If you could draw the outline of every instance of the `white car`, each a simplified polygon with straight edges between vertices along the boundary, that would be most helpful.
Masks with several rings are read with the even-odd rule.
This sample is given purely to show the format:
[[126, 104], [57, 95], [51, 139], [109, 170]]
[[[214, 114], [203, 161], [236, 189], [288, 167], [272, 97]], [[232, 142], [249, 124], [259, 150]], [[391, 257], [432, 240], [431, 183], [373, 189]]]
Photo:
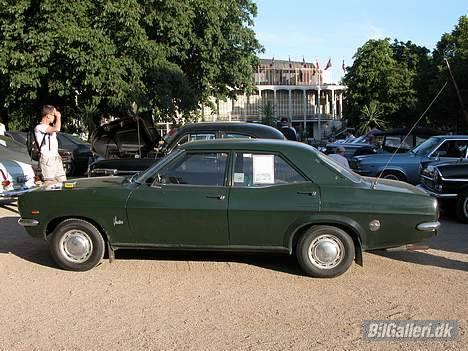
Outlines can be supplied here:
[[23, 145], [3, 136], [0, 136], [0, 198], [12, 198], [16, 197], [22, 193], [29, 191], [35, 187], [35, 173], [28, 155], [27, 150]]

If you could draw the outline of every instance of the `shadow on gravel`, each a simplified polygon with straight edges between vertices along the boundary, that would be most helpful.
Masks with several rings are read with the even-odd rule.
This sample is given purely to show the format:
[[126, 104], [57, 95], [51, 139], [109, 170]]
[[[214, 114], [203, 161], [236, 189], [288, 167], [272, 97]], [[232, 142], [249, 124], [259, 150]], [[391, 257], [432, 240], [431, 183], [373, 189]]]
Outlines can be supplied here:
[[216, 262], [239, 263], [256, 266], [262, 268], [295, 275], [304, 276], [294, 256], [278, 254], [264, 253], [243, 253], [221, 252], [193, 251], [138, 250], [118, 250], [115, 257], [120, 260], [130, 259], [168, 261], [182, 261], [205, 262]]
[[[468, 225], [455, 221], [445, 214], [442, 218], [441, 227], [437, 236], [433, 237], [429, 245], [431, 249], [468, 255]], [[390, 252], [381, 250], [371, 252], [387, 258], [424, 265], [429, 265], [449, 269], [468, 271], [468, 263], [454, 259], [451, 259], [424, 251]]]
[[14, 255], [30, 262], [45, 266], [56, 268], [56, 266], [50, 257], [46, 241], [31, 238], [21, 226], [17, 222], [19, 217], [0, 217], [0, 255], [10, 253]]
[[[231, 253], [180, 251], [144, 250], [118, 250], [115, 257], [120, 260], [130, 259], [145, 260], [186, 261], [226, 262], [227, 263], [234, 262], [257, 266], [267, 269], [298, 275], [303, 275], [294, 257], [286, 255]], [[50, 256], [47, 243], [44, 241], [31, 238], [21, 226], [17, 222], [19, 217], [2, 217], [0, 220], [0, 255], [10, 253], [25, 260], [38, 264], [58, 269]]]

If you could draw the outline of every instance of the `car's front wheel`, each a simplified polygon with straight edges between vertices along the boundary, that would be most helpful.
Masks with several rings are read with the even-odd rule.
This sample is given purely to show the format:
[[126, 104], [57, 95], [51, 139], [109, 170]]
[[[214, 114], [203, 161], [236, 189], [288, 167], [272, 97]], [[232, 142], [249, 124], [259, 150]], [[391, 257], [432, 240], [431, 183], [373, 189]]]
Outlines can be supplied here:
[[346, 232], [339, 228], [333, 226], [323, 225], [313, 226], [304, 233], [299, 240], [296, 247], [296, 254], [298, 262], [302, 269], [309, 275], [314, 277], [327, 278], [335, 277], [346, 272], [352, 263], [355, 255], [355, 247], [352, 239]]
[[60, 223], [55, 229], [50, 240], [50, 250], [53, 258], [60, 267], [67, 270], [78, 271], [87, 271], [99, 264], [103, 257], [105, 250], [105, 244], [102, 236], [98, 229], [89, 222], [79, 219], [67, 219]]
[[459, 194], [457, 201], [457, 214], [458, 218], [461, 222], [468, 223], [468, 191], [464, 191], [466, 192]]

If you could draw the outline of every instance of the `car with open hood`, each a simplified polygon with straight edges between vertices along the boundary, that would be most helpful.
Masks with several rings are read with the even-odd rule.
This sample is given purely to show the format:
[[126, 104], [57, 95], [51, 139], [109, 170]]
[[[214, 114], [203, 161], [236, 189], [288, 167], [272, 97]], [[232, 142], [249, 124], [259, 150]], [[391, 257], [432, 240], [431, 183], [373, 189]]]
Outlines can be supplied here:
[[117, 120], [104, 125], [98, 128], [91, 137], [93, 151], [101, 158], [89, 165], [88, 176], [119, 175], [130, 175], [148, 168], [164, 156], [168, 154], [181, 145], [191, 141], [236, 138], [247, 138], [284, 139], [283, 134], [275, 128], [257, 123], [235, 122], [212, 122], [190, 123], [173, 129], [162, 138], [154, 126], [150, 117], [144, 116], [140, 117], [131, 117]]
[[257, 139], [218, 139], [218, 140], [184, 143], [146, 171], [129, 177], [114, 176], [83, 179], [47, 187], [22, 195], [19, 200], [20, 222], [31, 236], [49, 241], [52, 256], [59, 266], [67, 270], [83, 271], [91, 269], [102, 260], [106, 246], [111, 259], [115, 250], [142, 248], [185, 250], [272, 252], [296, 255], [299, 264], [307, 274], [317, 277], [333, 277], [344, 273], [355, 260], [362, 265], [362, 251], [402, 246], [427, 241], [436, 233], [439, 226], [437, 201], [412, 185], [396, 181], [365, 178], [346, 170], [309, 145], [292, 141]]

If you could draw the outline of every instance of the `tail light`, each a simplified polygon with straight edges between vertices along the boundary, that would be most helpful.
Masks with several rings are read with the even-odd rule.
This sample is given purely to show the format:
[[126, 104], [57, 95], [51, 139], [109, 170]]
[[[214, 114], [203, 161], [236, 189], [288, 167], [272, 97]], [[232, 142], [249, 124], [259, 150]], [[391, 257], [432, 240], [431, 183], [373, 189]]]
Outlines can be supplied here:
[[6, 187], [10, 186], [11, 182], [8, 180], [3, 180], [2, 183], [1, 183], [4, 188], [8, 188]]

